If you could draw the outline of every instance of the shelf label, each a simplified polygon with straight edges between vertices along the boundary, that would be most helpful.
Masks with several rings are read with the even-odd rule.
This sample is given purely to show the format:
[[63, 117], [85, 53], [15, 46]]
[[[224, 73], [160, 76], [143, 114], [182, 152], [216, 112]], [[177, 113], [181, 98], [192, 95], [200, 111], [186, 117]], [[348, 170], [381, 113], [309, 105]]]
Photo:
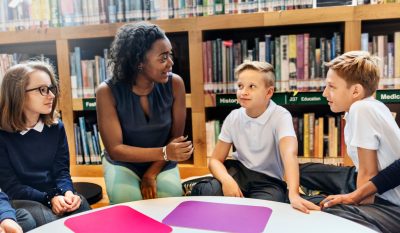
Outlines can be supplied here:
[[271, 99], [278, 105], [285, 105], [287, 102], [287, 93], [274, 93]]
[[400, 90], [378, 90], [376, 94], [376, 99], [384, 103], [400, 103]]
[[[322, 92], [284, 92], [282, 93], [273, 93], [272, 99], [276, 104], [281, 105], [310, 105], [323, 104], [327, 104], [326, 98], [322, 96]], [[216, 94], [216, 106], [237, 106], [239, 105], [235, 94]]]
[[295, 92], [291, 93], [285, 93], [287, 96], [287, 100], [286, 104], [291, 105], [310, 105], [323, 104], [327, 104], [326, 98], [322, 96], [322, 93], [320, 92], [302, 92], [296, 93], [298, 92]]
[[81, 100], [83, 101], [83, 110], [96, 110], [96, 99], [94, 98], [89, 98]]
[[217, 94], [216, 97], [216, 106], [239, 106], [237, 99], [235, 94]]

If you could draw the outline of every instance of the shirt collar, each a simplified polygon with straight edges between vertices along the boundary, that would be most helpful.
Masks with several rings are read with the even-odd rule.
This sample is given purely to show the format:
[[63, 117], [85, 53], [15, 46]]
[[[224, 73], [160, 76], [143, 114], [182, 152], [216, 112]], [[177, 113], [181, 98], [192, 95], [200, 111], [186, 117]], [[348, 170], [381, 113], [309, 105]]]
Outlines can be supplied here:
[[245, 123], [252, 122], [259, 123], [257, 124], [263, 125], [265, 124], [272, 114], [276, 107], [276, 105], [271, 99], [267, 108], [259, 117], [255, 118], [249, 117], [246, 113], [246, 109], [242, 107], [242, 111], [244, 116]]
[[[368, 96], [370, 97], [367, 97], [363, 99], [362, 100], [367, 100], [367, 101], [376, 99], [372, 96]], [[349, 113], [350, 112], [345, 112], [344, 117], [343, 116], [344, 120], [347, 120]], [[361, 101], [361, 100], [357, 100], [360, 101]]]
[[345, 112], [344, 117], [343, 115], [343, 119], [347, 121], [348, 116], [348, 112]]
[[38, 132], [42, 132], [44, 127], [44, 124], [40, 119], [33, 128], [28, 128], [25, 130], [20, 132], [21, 135], [25, 135], [27, 133], [32, 129], [37, 131]]

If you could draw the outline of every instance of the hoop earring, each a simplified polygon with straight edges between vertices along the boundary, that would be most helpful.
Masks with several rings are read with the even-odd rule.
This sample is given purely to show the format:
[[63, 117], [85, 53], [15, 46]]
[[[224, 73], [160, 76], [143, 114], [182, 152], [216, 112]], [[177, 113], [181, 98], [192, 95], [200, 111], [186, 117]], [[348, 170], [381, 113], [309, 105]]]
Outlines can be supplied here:
[[143, 68], [141, 65], [137, 67], [138, 71], [138, 72], [142, 72]]

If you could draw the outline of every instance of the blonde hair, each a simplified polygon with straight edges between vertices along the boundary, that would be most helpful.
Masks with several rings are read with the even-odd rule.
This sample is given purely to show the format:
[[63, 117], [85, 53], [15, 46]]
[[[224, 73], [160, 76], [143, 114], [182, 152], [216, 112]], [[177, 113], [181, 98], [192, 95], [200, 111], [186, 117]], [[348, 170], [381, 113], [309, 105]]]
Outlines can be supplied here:
[[254, 61], [246, 61], [241, 64], [235, 69], [235, 75], [236, 79], [238, 78], [239, 74], [245, 70], [253, 70], [265, 73], [264, 78], [265, 76], [265, 82], [267, 86], [272, 86], [273, 88], [275, 79], [274, 69], [272, 65], [266, 62]]
[[360, 84], [364, 88], [366, 97], [371, 96], [375, 92], [378, 87], [380, 76], [380, 72], [378, 66], [379, 57], [374, 56], [370, 55], [370, 53], [363, 51], [351, 51], [337, 57], [331, 61], [325, 64], [328, 68], [334, 70], [339, 76], [345, 80], [348, 86], [355, 84]]
[[[50, 78], [52, 85], [57, 86], [57, 82], [55, 76], [53, 67], [49, 64], [41, 61], [28, 61], [28, 62], [15, 65], [8, 69], [5, 74], [1, 85], [0, 94], [0, 129], [10, 132], [14, 132], [26, 130], [26, 117], [23, 112], [24, 104], [25, 102], [26, 88], [29, 82], [29, 76], [34, 72], [39, 70], [48, 74]], [[59, 113], [55, 110], [58, 100], [57, 95], [53, 101], [52, 111], [48, 114], [41, 114], [40, 117], [44, 124], [51, 125], [55, 123]]]

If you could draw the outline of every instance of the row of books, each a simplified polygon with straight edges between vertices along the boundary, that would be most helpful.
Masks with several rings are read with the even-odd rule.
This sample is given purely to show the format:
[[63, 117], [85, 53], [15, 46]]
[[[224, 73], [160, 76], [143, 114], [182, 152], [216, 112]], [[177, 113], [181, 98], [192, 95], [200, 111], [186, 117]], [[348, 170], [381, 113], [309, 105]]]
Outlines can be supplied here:
[[28, 54], [15, 53], [11, 54], [0, 53], [0, 85], [6, 72], [10, 67], [19, 63], [23, 61], [30, 60], [38, 60], [45, 61], [49, 63], [52, 63], [49, 58], [45, 57], [42, 53], [38, 56], [32, 56]]
[[217, 39], [203, 42], [202, 46], [203, 56], [203, 68], [204, 90], [207, 93], [231, 93], [235, 92], [235, 84], [234, 69], [245, 60], [254, 60], [270, 62], [275, 68], [275, 90], [284, 92], [293, 90], [308, 91], [319, 91], [323, 89], [325, 76], [327, 71], [323, 63], [331, 60], [342, 52], [341, 45], [341, 33], [335, 32], [331, 38], [320, 37], [322, 38], [310, 37], [309, 33], [293, 35], [282, 35], [274, 38], [270, 35], [266, 35], [261, 41], [260, 38], [254, 38], [254, 48], [249, 48], [250, 41], [244, 40], [238, 41]]
[[262, 11], [268, 11], [268, 9], [282, 10], [286, 9], [305, 8], [312, 6], [312, 0], [291, 0], [289, 4], [282, 0], [277, 1], [257, 0], [136, 0], [134, 1], [122, 0], [23, 0], [12, 4], [7, 1], [1, 1], [0, 6], [0, 31], [6, 31], [21, 30], [44, 26], [56, 27], [71, 26], [134, 21], [158, 19], [183, 18], [198, 16], [214, 15], [221, 14], [246, 13]]
[[396, 3], [400, 3], [400, 0], [357, 0], [357, 4], [359, 5], [372, 4], [379, 4]]
[[218, 140], [218, 135], [219, 137], [220, 131], [222, 126], [221, 121], [217, 120], [206, 121], [206, 143], [207, 147], [206, 148], [207, 154], [207, 158], [209, 158], [211, 157], [216, 144]]
[[302, 117], [293, 117], [293, 122], [299, 144], [299, 154], [306, 158], [318, 158], [320, 159], [326, 157], [332, 158], [339, 157], [344, 157], [346, 153], [346, 148], [343, 135], [345, 122], [342, 116], [324, 116], [316, 117], [315, 113], [304, 113]]
[[107, 70], [107, 62], [109, 50], [104, 48], [103, 53], [104, 57], [96, 55], [94, 59], [88, 60], [81, 60], [81, 47], [74, 47], [74, 51], [70, 53], [70, 66], [71, 78], [72, 98], [90, 98], [95, 97], [95, 88], [102, 82], [107, 79], [111, 77], [111, 73]]
[[78, 117], [78, 123], [74, 123], [75, 147], [76, 160], [76, 164], [101, 164], [101, 154], [104, 149], [104, 145], [103, 144], [96, 124], [92, 124], [86, 121], [85, 117]]
[[0, 85], [6, 72], [10, 67], [18, 63], [19, 59], [18, 60], [19, 54], [15, 53], [13, 54], [0, 54]]
[[56, 27], [71, 26], [134, 21], [144, 20], [182, 18], [223, 14], [235, 14], [259, 12], [288, 10], [343, 5], [372, 4], [396, 2], [400, 2], [400, 0], [348, 0], [344, 1], [340, 0], [232, 0], [137, 0], [133, 1], [125, 0], [21, 0], [19, 1], [0, 1], [0, 31], [6, 31], [23, 30], [40, 27]]
[[400, 32], [394, 32], [394, 34], [384, 35], [370, 36], [369, 33], [362, 33], [361, 38], [361, 50], [368, 51], [372, 54], [380, 58], [378, 62], [379, 67], [380, 71], [380, 78], [379, 89], [400, 89]]
[[344, 158], [342, 157], [328, 157], [320, 158], [302, 157], [298, 157], [298, 161], [300, 164], [307, 163], [311, 163], [309, 162], [316, 163], [320, 163], [332, 165], [339, 166], [344, 166]]
[[[206, 142], [207, 148], [206, 146], [207, 155], [207, 159], [208, 161], [211, 157], [216, 144], [218, 140], [218, 136], [219, 136], [221, 130], [222, 124], [220, 120], [211, 120], [206, 122]], [[228, 158], [232, 158], [233, 148], [232, 146], [228, 154]]]
[[[341, 116], [326, 116], [316, 117], [314, 113], [304, 113], [302, 117], [293, 117], [293, 122], [299, 145], [299, 155], [304, 158], [314, 158], [322, 160], [326, 158], [343, 158], [346, 153], [346, 148], [343, 135], [345, 122]], [[207, 154], [207, 158], [211, 157], [213, 151], [219, 136], [222, 125], [219, 120], [213, 120], [206, 122], [206, 132]]]

